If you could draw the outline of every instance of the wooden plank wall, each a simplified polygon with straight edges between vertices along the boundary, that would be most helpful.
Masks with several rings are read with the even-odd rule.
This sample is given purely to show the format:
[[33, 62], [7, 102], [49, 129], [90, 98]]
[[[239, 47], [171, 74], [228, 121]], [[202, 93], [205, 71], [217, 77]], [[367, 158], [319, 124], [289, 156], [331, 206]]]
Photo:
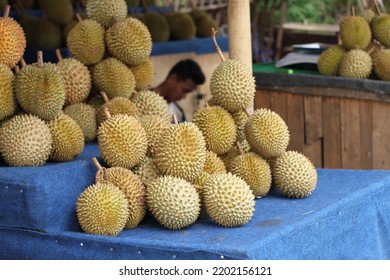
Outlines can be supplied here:
[[354, 169], [390, 169], [390, 126], [387, 122], [390, 118], [390, 103], [370, 100], [357, 99], [333, 96], [326, 96], [308, 95], [264, 89], [257, 89], [254, 105], [255, 109], [268, 108], [279, 114], [285, 120], [290, 132], [290, 142], [287, 150], [295, 150], [304, 154], [310, 159], [317, 168]]

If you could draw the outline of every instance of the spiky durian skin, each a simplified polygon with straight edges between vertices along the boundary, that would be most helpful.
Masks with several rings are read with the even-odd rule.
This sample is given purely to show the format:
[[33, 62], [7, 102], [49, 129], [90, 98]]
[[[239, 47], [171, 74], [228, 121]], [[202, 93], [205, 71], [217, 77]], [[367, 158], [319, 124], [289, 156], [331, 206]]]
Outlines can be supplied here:
[[245, 125], [247, 121], [249, 118], [248, 114], [246, 114], [246, 112], [242, 110], [232, 114], [232, 116], [236, 125], [237, 129], [237, 140], [240, 141], [246, 141], [244, 130]]
[[52, 146], [52, 137], [49, 128], [44, 121], [33, 115], [21, 114], [22, 115], [17, 115], [3, 122], [0, 129], [0, 152], [5, 162], [11, 166], [41, 166], [48, 160]]
[[84, 148], [84, 135], [80, 127], [74, 119], [64, 113], [62, 113], [53, 120], [49, 121], [48, 124], [52, 138], [52, 150], [50, 155], [50, 159], [54, 161], [69, 161], [73, 160], [80, 155]]
[[242, 110], [244, 110], [248, 108], [253, 100], [255, 91], [255, 81], [251, 71], [242, 63], [238, 61], [229, 59], [221, 63], [212, 74], [210, 82], [210, 89], [213, 101], [215, 104], [220, 106], [232, 113]]
[[73, 4], [71, 0], [57, 0], [54, 6], [52, 0], [38, 0], [38, 5], [40, 9], [42, 9], [47, 19], [51, 21], [57, 25], [60, 26], [64, 25], [72, 20], [73, 14]]
[[101, 61], [92, 67], [91, 71], [93, 83], [97, 90], [105, 92], [110, 99], [119, 96], [130, 98], [134, 92], [136, 83], [135, 78], [130, 68], [126, 65], [120, 61], [112, 57], [110, 57]]
[[84, 103], [77, 103], [64, 107], [64, 113], [68, 115], [76, 121], [80, 127], [84, 135], [85, 142], [90, 142], [96, 139], [97, 129], [96, 113], [96, 109], [91, 105]]
[[135, 88], [137, 91], [146, 90], [150, 87], [154, 79], [155, 75], [154, 65], [150, 59], [149, 59], [144, 62], [138, 65], [134, 66], [131, 67], [131, 71], [133, 72], [135, 78], [136, 84]]
[[171, 119], [171, 115], [168, 103], [164, 98], [155, 92], [150, 90], [144, 90], [134, 93], [131, 98], [131, 101], [135, 103], [138, 108], [141, 112], [141, 116], [152, 115], [160, 116], [165, 119], [169, 120]]
[[134, 173], [138, 176], [139, 176], [140, 180], [144, 183], [146, 187], [150, 186], [153, 181], [158, 178], [162, 176], [155, 164], [153, 158], [146, 157], [144, 161], [141, 163], [135, 168], [133, 168]]
[[149, 59], [152, 48], [152, 39], [149, 31], [144, 23], [133, 17], [129, 17], [124, 20], [117, 23], [107, 30], [105, 36], [105, 40], [109, 53], [114, 57], [130, 66], [138, 65]]
[[25, 34], [22, 28], [18, 22], [13, 19], [9, 17], [0, 17], [0, 64], [6, 65], [10, 68], [14, 67], [19, 61], [22, 57], [24, 53], [26, 46], [26, 39]]
[[105, 52], [105, 43], [104, 39], [105, 33], [103, 26], [94, 20], [90, 19], [85, 19], [74, 26], [69, 32], [67, 38], [67, 46], [71, 54], [77, 59], [85, 65], [93, 65], [99, 62], [103, 59]]
[[229, 171], [244, 180], [250, 187], [255, 197], [259, 197], [266, 196], [270, 190], [272, 181], [271, 168], [267, 161], [254, 153], [247, 153], [241, 155], [237, 157], [231, 162]]
[[219, 158], [217, 154], [211, 151], [206, 151], [206, 160], [204, 166], [203, 171], [208, 173], [211, 174], [219, 172], [226, 172], [226, 168], [223, 161]]
[[95, 20], [101, 24], [106, 28], [110, 27], [117, 22], [119, 22], [125, 19], [127, 15], [128, 10], [127, 9], [127, 5], [125, 0], [88, 0], [86, 7], [86, 12], [88, 17]]
[[206, 106], [196, 111], [193, 118], [193, 123], [195, 123], [201, 131], [205, 139], [207, 149], [211, 150], [217, 154], [222, 154], [227, 152], [234, 144], [236, 140], [236, 125], [233, 118], [228, 111], [219, 106]]
[[289, 143], [290, 135], [287, 125], [281, 117], [276, 113], [268, 109], [261, 108], [256, 110], [255, 111], [245, 125], [245, 135], [251, 149], [265, 159], [275, 157], [285, 152]]
[[345, 53], [346, 52], [344, 48], [342, 46], [338, 45], [333, 45], [321, 53], [319, 58], [317, 62], [318, 71], [323, 75], [333, 76], [337, 76], [339, 72], [339, 67], [340, 61], [342, 57]]
[[371, 42], [372, 36], [370, 25], [368, 23], [363, 17], [359, 16], [348, 16], [344, 17], [340, 23], [340, 37], [343, 47], [348, 50], [357, 49], [365, 49], [370, 42]]
[[169, 127], [165, 132], [160, 141], [155, 147], [155, 163], [159, 171], [164, 175], [169, 175], [178, 177], [186, 180], [190, 182], [199, 176], [203, 169], [206, 158], [206, 150], [205, 141], [201, 132], [195, 124], [188, 122], [184, 122]]
[[146, 134], [140, 122], [135, 117], [119, 114], [112, 116], [101, 124], [99, 127], [97, 136], [100, 153], [103, 159], [109, 166], [113, 167], [117, 166], [130, 169], [135, 166], [143, 160], [147, 151], [147, 141]]
[[382, 80], [386, 81], [390, 81], [390, 49], [383, 49], [385, 50], [378, 51], [373, 57], [373, 68], [376, 75]]
[[173, 14], [166, 16], [169, 27], [170, 33], [170, 37], [174, 40], [188, 40], [193, 39], [196, 35], [196, 26], [194, 21], [190, 14], [186, 13], [173, 13]]
[[161, 117], [162, 116], [150, 115], [146, 115], [141, 118], [141, 123], [146, 133], [148, 141], [148, 155], [152, 157], [154, 157], [154, 152], [156, 144], [157, 145], [165, 131], [167, 129], [171, 126], [171, 124], [168, 120]]
[[214, 222], [221, 226], [228, 227], [235, 227], [246, 224], [253, 216], [255, 209], [255, 198], [248, 184], [243, 180], [237, 176], [230, 173], [216, 173], [211, 175], [202, 188], [204, 203], [207, 213]]
[[292, 198], [304, 198], [310, 196], [315, 189], [317, 182], [317, 172], [311, 161], [304, 155], [295, 151], [287, 151], [276, 158], [273, 164], [273, 176], [275, 184], [275, 187], [281, 191], [283, 195]]
[[44, 63], [44, 67], [39, 67], [36, 65], [30, 64], [20, 70], [15, 79], [15, 92], [16, 98], [20, 106], [28, 113], [34, 114], [44, 120], [51, 120], [57, 117], [60, 113], [65, 103], [66, 93], [62, 77], [56, 65], [51, 63]]
[[99, 235], [117, 236], [124, 228], [129, 216], [128, 203], [124, 193], [117, 187], [111, 183], [107, 182], [99, 182], [89, 186], [79, 195], [76, 205], [76, 212], [79, 223], [83, 231], [90, 234]]
[[65, 106], [77, 103], [84, 102], [87, 98], [91, 90], [92, 82], [90, 72], [86, 66], [76, 59], [72, 58], [66, 58], [61, 60], [56, 64], [63, 78], [66, 92]]
[[390, 28], [390, 15], [386, 14], [383, 15], [374, 17], [371, 22], [371, 27], [373, 35], [374, 38], [387, 48], [390, 48], [390, 35], [388, 31]]
[[0, 121], [8, 117], [12, 116], [16, 109], [16, 104], [13, 90], [14, 80], [14, 76], [12, 72], [6, 65], [0, 64], [0, 101], [1, 99], [0, 106]]
[[127, 200], [128, 201], [129, 217], [126, 223], [125, 228], [135, 228], [142, 221], [145, 216], [146, 212], [146, 199], [145, 188], [138, 176], [128, 169], [120, 167], [112, 167], [106, 169], [107, 174], [100, 173], [99, 182], [105, 182], [107, 181], [113, 184], [117, 187], [124, 193]]
[[194, 186], [182, 179], [171, 176], [163, 176], [152, 182], [152, 183], [146, 190], [147, 204], [150, 211], [159, 223], [166, 228], [176, 230], [188, 227], [196, 221], [200, 212], [200, 200], [199, 195]]
[[340, 61], [339, 74], [343, 77], [362, 79], [367, 78], [371, 75], [373, 65], [371, 56], [363, 50], [357, 49], [353, 49], [355, 50], [351, 50], [344, 54]]
[[142, 21], [148, 28], [150, 32], [152, 39], [153, 42], [165, 42], [169, 40], [170, 35], [170, 31], [168, 22], [166, 17], [160, 13], [158, 12], [153, 11], [149, 11], [144, 14]]
[[120, 96], [118, 96], [113, 98], [99, 107], [97, 110], [97, 121], [98, 127], [105, 119], [106, 121], [107, 117], [105, 114], [106, 107], [110, 113], [110, 115], [122, 114], [136, 117], [140, 117], [140, 113], [136, 105], [131, 101], [128, 98]]

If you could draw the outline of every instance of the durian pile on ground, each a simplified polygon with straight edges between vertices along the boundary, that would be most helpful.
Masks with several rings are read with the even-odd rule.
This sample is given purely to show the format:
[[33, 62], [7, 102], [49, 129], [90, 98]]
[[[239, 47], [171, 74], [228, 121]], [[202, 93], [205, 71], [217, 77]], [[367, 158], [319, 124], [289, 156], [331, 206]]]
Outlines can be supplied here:
[[331, 46], [321, 54], [317, 63], [319, 72], [324, 75], [335, 76], [339, 76], [349, 78], [365, 79], [366, 78], [390, 81], [390, 35], [389, 31], [390, 27], [390, 15], [381, 12], [377, 4], [376, 7], [376, 14], [372, 9], [368, 8], [364, 10], [358, 15], [345, 16], [340, 23], [340, 44]]
[[[86, 188], [77, 201], [76, 210], [79, 223], [86, 233], [116, 236], [123, 230], [137, 227], [148, 213], [156, 219], [165, 229], [177, 230], [188, 227], [200, 219], [208, 217], [221, 227], [235, 227], [245, 225], [254, 215], [256, 199], [268, 195], [273, 184], [285, 197], [296, 198], [304, 198], [310, 196], [316, 187], [317, 179], [316, 169], [307, 157], [295, 151], [287, 151], [289, 140], [289, 131], [281, 117], [274, 112], [264, 109], [257, 110], [251, 115], [245, 112], [254, 98], [255, 82], [251, 72], [245, 65], [238, 61], [224, 59], [214, 36], [214, 40], [222, 62], [212, 74], [210, 86], [212, 97], [205, 107], [199, 108], [195, 114], [192, 122], [171, 123], [169, 115], [157, 108], [153, 108], [147, 103], [141, 104], [152, 92], [147, 90], [131, 92], [130, 96], [123, 96], [134, 102], [139, 110], [139, 114], [129, 115], [123, 113], [113, 114], [114, 110], [106, 106], [102, 106], [102, 118], [98, 127], [97, 138], [103, 163], [94, 160], [97, 170], [96, 182]], [[130, 19], [126, 19], [117, 23], [121, 26]], [[122, 32], [120, 37], [125, 37], [129, 33]], [[107, 34], [114, 25], [106, 30]]]

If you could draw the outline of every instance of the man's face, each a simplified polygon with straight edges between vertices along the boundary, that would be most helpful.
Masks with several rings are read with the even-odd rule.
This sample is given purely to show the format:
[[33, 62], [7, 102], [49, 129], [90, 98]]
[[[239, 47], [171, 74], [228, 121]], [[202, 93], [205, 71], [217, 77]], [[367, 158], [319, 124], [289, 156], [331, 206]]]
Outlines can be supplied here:
[[177, 76], [175, 75], [170, 76], [169, 91], [167, 98], [168, 101], [171, 102], [177, 101], [185, 98], [188, 93], [192, 92], [195, 88], [196, 86], [192, 79], [188, 79], [183, 81], [179, 80]]

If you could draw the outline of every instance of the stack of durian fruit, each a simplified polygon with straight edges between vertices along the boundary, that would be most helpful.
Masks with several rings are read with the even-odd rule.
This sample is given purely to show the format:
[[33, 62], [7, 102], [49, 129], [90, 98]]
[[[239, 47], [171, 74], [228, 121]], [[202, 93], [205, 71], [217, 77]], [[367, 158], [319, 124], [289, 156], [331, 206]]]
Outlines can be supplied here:
[[192, 122], [176, 123], [170, 114], [167, 102], [149, 87], [154, 77], [153, 65], [150, 61], [152, 38], [146, 25], [136, 18], [126, 16], [124, 0], [109, 1], [103, 6], [99, 0], [89, 0], [86, 5], [87, 18], [80, 20], [68, 34], [67, 45], [73, 57], [62, 59], [60, 55], [58, 64], [44, 63], [40, 55], [36, 63], [11, 71], [21, 58], [23, 51], [23, 30], [14, 22], [20, 34], [18, 40], [13, 38], [18, 33], [2, 22], [10, 19], [0, 18], [0, 34], [10, 40], [1, 41], [0, 50], [21, 48], [12, 61], [0, 51], [1, 75], [8, 78], [2, 78], [1, 94], [15, 101], [14, 109], [2, 118], [0, 130], [0, 154], [9, 166], [40, 166], [49, 160], [68, 161], [78, 157], [85, 142], [97, 140], [102, 163], [95, 158], [91, 159], [96, 167], [96, 180], [80, 194], [75, 206], [78, 220], [85, 233], [116, 236], [123, 230], [137, 227], [147, 214], [151, 215], [165, 228], [174, 230], [187, 227], [202, 218], [209, 217], [218, 225], [225, 227], [241, 226], [250, 221], [254, 214], [256, 200], [267, 195], [273, 186], [288, 198], [304, 198], [311, 195], [317, 185], [317, 172], [310, 160], [301, 153], [287, 150], [290, 137], [288, 127], [278, 114], [267, 109], [259, 109], [251, 113], [247, 110], [252, 104], [255, 91], [255, 81], [249, 68], [239, 61], [223, 58], [213, 32], [214, 40], [221, 62], [212, 74], [210, 84], [211, 99], [206, 98], [205, 106], [197, 110]]
[[340, 32], [339, 36], [340, 40], [340, 44], [331, 46], [321, 54], [317, 63], [319, 72], [324, 75], [335, 76], [339, 76], [349, 78], [363, 79], [367, 78], [372, 79], [377, 79], [386, 81], [390, 81], [390, 33], [388, 32], [390, 27], [390, 15], [386, 13], [382, 13], [375, 0], [375, 11], [368, 7], [360, 12], [358, 15], [353, 14], [345, 17], [340, 21]]

